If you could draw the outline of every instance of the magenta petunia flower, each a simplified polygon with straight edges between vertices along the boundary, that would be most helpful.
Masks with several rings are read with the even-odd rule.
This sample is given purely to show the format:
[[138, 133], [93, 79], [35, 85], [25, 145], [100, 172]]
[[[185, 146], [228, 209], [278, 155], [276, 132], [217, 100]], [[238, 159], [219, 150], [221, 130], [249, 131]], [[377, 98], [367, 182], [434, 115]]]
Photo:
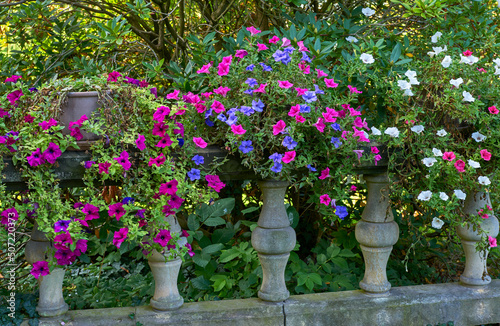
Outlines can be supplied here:
[[36, 261], [33, 265], [32, 269], [30, 273], [37, 279], [41, 276], [45, 276], [49, 274], [50, 272], [49, 268], [48, 263], [47, 261]]
[[287, 89], [293, 87], [293, 84], [286, 80], [284, 81], [279, 81], [278, 79], [278, 84], [280, 88], [284, 88]]
[[193, 141], [197, 146], [201, 148], [205, 148], [207, 145], [207, 143], [200, 137], [193, 137]]
[[360, 160], [364, 152], [364, 150], [353, 150], [353, 151], [357, 156], [358, 160]]
[[11, 105], [16, 106], [17, 106], [17, 104], [16, 102], [24, 95], [22, 91], [23, 90], [15, 90], [7, 95], [7, 98]]
[[108, 213], [109, 216], [112, 217], [114, 216], [115, 217], [118, 222], [122, 216], [126, 213], [125, 209], [123, 208], [123, 204], [120, 202], [119, 202], [109, 206]]
[[285, 38], [282, 39], [282, 43], [281, 47], [287, 47], [291, 45], [291, 41], [289, 39]]
[[54, 119], [53, 118], [48, 121], [43, 121], [38, 124], [41, 128], [42, 126], [42, 130], [48, 130], [50, 127], [55, 126], [59, 123]]
[[218, 66], [218, 75], [220, 76], [224, 76], [228, 74], [229, 72], [230, 65], [228, 64], [220, 63]]
[[378, 154], [374, 156], [374, 160], [376, 167], [377, 165], [379, 160], [380, 162], [381, 158], [381, 155]]
[[239, 49], [241, 50], [236, 50], [235, 57], [240, 58], [244, 58], [247, 54], [248, 56], [248, 52], [245, 50]]
[[120, 72], [114, 71], [108, 74], [108, 76], [107, 81], [110, 82], [116, 82], [118, 81], [118, 77], [119, 77], [123, 76], [119, 73]]
[[297, 96], [301, 96], [305, 94], [308, 90], [309, 89], [296, 88], [295, 89], [297, 92]]
[[452, 152], [444, 152], [442, 158], [445, 160], [449, 161], [453, 161], [456, 157], [454, 153]]
[[55, 236], [54, 241], [55, 242], [57, 242], [63, 245], [66, 244], [72, 244], [73, 242], [73, 241], [70, 234], [67, 232], [60, 234]]
[[212, 103], [211, 107], [216, 113], [220, 113], [224, 111], [225, 111], [225, 109], [224, 105], [220, 102], [216, 100]]
[[111, 163], [110, 163], [106, 161], [106, 162], [98, 164], [99, 170], [99, 174], [106, 173], [104, 174], [109, 174], [109, 168], [111, 165]]
[[238, 125], [233, 124], [232, 126], [231, 124], [231, 129], [233, 133], [238, 135], [242, 135], [246, 133], [246, 130], [240, 125], [242, 124]]
[[[321, 70], [316, 68], [315, 71], [316, 69], [317, 74], [317, 78], [326, 77], [328, 76], [328, 74]], [[338, 84], [337, 85], [338, 87]]]
[[88, 204], [85, 204], [82, 210], [82, 212], [86, 215], [85, 218], [86, 222], [88, 220], [97, 219], [100, 217], [99, 214], [99, 208], [91, 204], [87, 203]]
[[380, 153], [379, 152], [379, 149], [376, 147], [371, 147], [371, 153], [376, 154]]
[[76, 260], [76, 256], [70, 249], [66, 248], [59, 248], [54, 255], [54, 259], [55, 257], [57, 261], [57, 264], [61, 266], [73, 264], [72, 263]]
[[162, 195], [167, 195], [165, 194], [171, 195], [175, 195], [178, 189], [177, 190], [178, 181], [175, 179], [166, 183], [161, 184], [159, 188], [159, 193]]
[[489, 242], [490, 248], [497, 247], [497, 239], [491, 236], [488, 236], [488, 240]]
[[299, 64], [299, 69], [305, 74], [310, 74], [310, 67], [308, 64], [307, 66], [302, 62], [300, 63]]
[[303, 123], [307, 120], [303, 117], [304, 116], [299, 115], [295, 116], [295, 118], [297, 123]]
[[323, 180], [327, 178], [327, 177], [331, 177], [329, 173], [331, 169], [327, 168], [323, 170], [322, 170], [320, 175], [319, 178], [319, 179]]
[[361, 94], [362, 92], [363, 91], [358, 91], [357, 88], [350, 85], [348, 85], [348, 87], [349, 91], [353, 94]]
[[177, 134], [181, 136], [182, 139], [184, 136], [184, 125], [182, 123], [178, 122], [175, 123], [175, 125], [179, 128], [174, 129], [173, 132], [174, 135]]
[[286, 124], [283, 120], [279, 120], [273, 127], [273, 135], [277, 135], [281, 133], [285, 130]]
[[178, 100], [178, 95], [180, 94], [180, 90], [175, 90], [171, 93], [168, 93], [166, 96], [167, 100], [168, 99]]
[[42, 155], [43, 159], [44, 159], [51, 164], [53, 164], [56, 162], [57, 158], [61, 156], [62, 152], [58, 145], [52, 142], [51, 142], [47, 148], [43, 153]]
[[153, 115], [153, 120], [159, 122], [163, 122], [166, 116], [170, 114], [170, 108], [165, 106], [159, 106]]
[[8, 225], [9, 223], [13, 223], [13, 221], [18, 221], [19, 216], [18, 212], [14, 207], [6, 209], [1, 213], [1, 221], [0, 223], [4, 225]]
[[323, 118], [318, 118], [317, 122], [314, 125], [317, 129], [319, 132], [323, 133], [326, 126], [323, 121]]
[[464, 172], [465, 170], [465, 162], [462, 160], [457, 160], [454, 165], [458, 172]]
[[219, 176], [215, 175], [206, 175], [205, 178], [208, 183], [208, 186], [212, 188], [217, 192], [220, 192], [221, 189], [225, 187], [225, 184], [221, 182]]
[[143, 151], [146, 147], [145, 140], [145, 136], [140, 134], [138, 134], [138, 137], [135, 142], [137, 146], [137, 148], [141, 151]]
[[370, 142], [370, 140], [365, 136], [365, 132], [363, 130], [359, 130], [355, 128], [357, 127], [351, 127], [353, 128], [355, 132], [354, 131], [353, 137], [359, 137], [358, 142]]
[[481, 156], [485, 161], [489, 161], [491, 159], [491, 155], [492, 155], [487, 149], [483, 149], [481, 150], [480, 151]]
[[252, 91], [255, 93], [266, 93], [265, 87], [269, 84], [266, 83], [264, 84], [260, 84], [258, 88]]
[[197, 69], [197, 74], [205, 73], [209, 73], [209, 68], [213, 65], [210, 63], [205, 65], [203, 65], [198, 71]]
[[166, 158], [164, 154], [162, 152], [158, 157], [154, 158], [150, 158], [148, 165], [151, 167], [152, 165], [156, 165], [158, 167], [166, 161]]
[[162, 229], [157, 235], [154, 239], [153, 241], [157, 243], [163, 247], [167, 246], [168, 243], [172, 238], [170, 231], [165, 229]]
[[328, 194], [324, 194], [320, 196], [320, 203], [325, 205], [328, 206], [329, 206], [329, 205], [331, 201], [331, 199]]
[[268, 48], [266, 45], [261, 43], [257, 43], [258, 52], [259, 51], [267, 50]]
[[270, 40], [269, 38], [269, 43], [271, 44], [275, 44], [280, 41], [280, 38], [278, 36], [274, 35]]
[[471, 52], [473, 51], [467, 50], [463, 52], [463, 55], [466, 57], [472, 56], [473, 53]]
[[245, 29], [248, 29], [246, 30], [250, 32], [252, 36], [257, 34], [261, 32], [261, 31], [257, 29], [253, 26], [248, 27]]
[[282, 157], [282, 161], [287, 164], [294, 160], [296, 156], [296, 151], [288, 151], [290, 152], [285, 152], [284, 156]]
[[79, 128], [80, 127], [72, 127], [74, 128], [69, 128], [71, 132], [70, 131], [70, 136], [74, 137], [77, 141], [82, 139], [83, 137], [83, 136]]
[[159, 140], [155, 147], [158, 147], [163, 148], [171, 146], [172, 144], [173, 143], [168, 134], [165, 134], [163, 138]]
[[[349, 106], [348, 105], [349, 114], [352, 116], [357, 116], [362, 115], [362, 112], [360, 111], [358, 111]], [[339, 111], [339, 115], [340, 117], [340, 113]], [[359, 107], [358, 108], [359, 110]]]
[[336, 88], [340, 85], [337, 83], [335, 83], [333, 78], [331, 79], [324, 78], [326, 79], [324, 79], [326, 87], [331, 88]]
[[121, 244], [124, 242], [127, 237], [128, 233], [128, 228], [121, 228], [120, 230], [115, 232], [114, 235], [113, 240], [113, 244], [118, 248], [120, 248]]
[[292, 106], [291, 105], [290, 111], [288, 113], [289, 116], [294, 117], [298, 115], [299, 115], [300, 111], [300, 105], [296, 104], [298, 105]]
[[495, 114], [495, 115], [499, 113], [500, 111], [495, 107], [497, 106], [490, 106], [492, 107], [488, 107], [488, 109], [491, 114]]
[[297, 44], [299, 48], [299, 50], [298, 48], [299, 52], [309, 52], [309, 49], [308, 51], [307, 47], [304, 46], [303, 41], [298, 41]]
[[158, 122], [160, 123], [155, 123], [152, 130], [152, 135], [161, 137], [165, 137], [164, 136], [169, 126], [162, 122]]
[[231, 89], [227, 87], [219, 86], [221, 87], [217, 87], [219, 88], [213, 90], [214, 92], [215, 93], [223, 96], [224, 98]]
[[85, 239], [79, 239], [78, 241], [77, 239], [75, 250], [74, 252], [77, 257], [80, 256], [86, 252], [87, 250], [87, 240]]
[[176, 195], [172, 195], [170, 199], [169, 199], [167, 203], [173, 208], [171, 209], [179, 209], [181, 206], [184, 200], [180, 197]]
[[41, 152], [40, 148], [37, 148], [36, 150], [32, 152], [30, 156], [27, 157], [28, 164], [33, 167], [35, 167], [44, 163], [45, 163], [45, 161]]
[[20, 78], [21, 80], [21, 76], [17, 75], [12, 75], [12, 76], [5, 79], [5, 83], [9, 82], [16, 83]]
[[129, 158], [129, 155], [127, 151], [122, 151], [122, 152], [119, 157], [115, 158], [112, 158], [115, 160], [122, 166], [125, 171], [127, 171], [130, 169], [131, 165], [131, 163], [128, 158]]

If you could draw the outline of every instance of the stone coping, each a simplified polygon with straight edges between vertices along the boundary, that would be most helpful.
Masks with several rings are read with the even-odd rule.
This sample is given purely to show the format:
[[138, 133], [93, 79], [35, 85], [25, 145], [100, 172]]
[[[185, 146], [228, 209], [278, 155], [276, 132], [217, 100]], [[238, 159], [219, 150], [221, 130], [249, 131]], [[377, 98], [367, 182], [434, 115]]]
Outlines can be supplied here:
[[[102, 326], [115, 325], [136, 326], [165, 325], [202, 326], [323, 326], [339, 325], [343, 326], [384, 325], [434, 325], [453, 321], [455, 326], [500, 323], [500, 278], [485, 287], [469, 287], [454, 283], [409, 286], [392, 288], [388, 293], [380, 295], [371, 295], [359, 290], [291, 296], [286, 302], [268, 303], [255, 298], [187, 303], [177, 310], [168, 312], [154, 312], [150, 306], [146, 306], [69, 311], [61, 317], [40, 319], [40, 325], [53, 326], [62, 326], [61, 321], [66, 326]], [[29, 325], [27, 320], [21, 325]]]

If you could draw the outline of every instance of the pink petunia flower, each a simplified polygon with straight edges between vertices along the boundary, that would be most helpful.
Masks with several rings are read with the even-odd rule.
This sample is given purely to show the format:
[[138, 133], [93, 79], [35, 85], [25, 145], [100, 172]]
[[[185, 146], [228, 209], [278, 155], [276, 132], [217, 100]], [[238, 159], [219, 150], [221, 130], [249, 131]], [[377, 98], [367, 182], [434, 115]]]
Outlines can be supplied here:
[[145, 136], [140, 134], [138, 134], [138, 137], [135, 142], [137, 146], [137, 148], [141, 151], [143, 151], [146, 147], [145, 140]]
[[233, 133], [238, 135], [242, 135], [246, 133], [246, 130], [240, 125], [242, 124], [238, 125], [234, 124], [232, 126], [231, 124], [231, 129]]
[[[322, 70], [316, 68], [315, 71], [316, 69], [317, 74], [317, 78], [326, 77], [329, 75]], [[333, 79], [332, 80], [333, 82]], [[337, 85], [338, 87], [338, 84]]]
[[304, 123], [306, 120], [303, 116], [299, 115], [296, 115], [295, 118], [297, 123]]
[[295, 89], [297, 92], [297, 96], [301, 96], [305, 94], [308, 90], [309, 89], [296, 88]]
[[298, 105], [292, 106], [291, 107], [288, 113], [289, 116], [294, 117], [300, 114], [300, 105], [296, 104]]
[[36, 261], [33, 265], [32, 269], [30, 273], [37, 279], [41, 276], [44, 276], [49, 274], [50, 272], [49, 268], [48, 263], [47, 261]]
[[283, 155], [282, 160], [283, 162], [288, 164], [289, 163], [295, 159], [296, 153], [295, 151], [288, 151], [290, 152], [285, 152], [284, 157]]
[[225, 184], [221, 182], [219, 176], [215, 175], [206, 175], [205, 178], [208, 183], [208, 186], [212, 188], [217, 192], [220, 192], [221, 189], [225, 187]]
[[473, 51], [467, 50], [463, 52], [463, 55], [466, 57], [472, 56], [473, 53], [471, 52]]
[[376, 147], [371, 147], [371, 153], [376, 154], [380, 153], [379, 152], [379, 149]]
[[115, 232], [114, 235], [113, 240], [113, 244], [118, 248], [120, 248], [121, 244], [124, 242], [127, 237], [128, 233], [128, 228], [121, 228], [120, 230]]
[[374, 156], [374, 160], [376, 167], [378, 163], [378, 161], [380, 161], [382, 157], [380, 157], [382, 156], [378, 154]]
[[497, 106], [490, 106], [492, 107], [488, 107], [489, 112], [492, 114], [498, 114], [500, 111], [495, 107]]
[[176, 194], [177, 190], [178, 190], [177, 185], [178, 187], [178, 181], [175, 179], [174, 179], [170, 181], [169, 182], [161, 184], [159, 188], [159, 194], [161, 195], [165, 195], [167, 194], [171, 196]]
[[444, 152], [442, 157], [443, 159], [451, 162], [452, 161], [456, 158], [455, 154], [452, 152]]
[[106, 161], [106, 162], [98, 164], [99, 170], [99, 174], [106, 173], [104, 174], [109, 174], [109, 168], [111, 165], [111, 163], [110, 163]]
[[248, 52], [246, 50], [240, 49], [238, 50], [236, 50], [235, 57], [242, 59], [243, 58], [247, 55], [248, 55]]
[[491, 155], [492, 155], [487, 149], [483, 149], [481, 150], [480, 151], [481, 156], [485, 161], [489, 161], [491, 159]]
[[351, 185], [350, 190], [351, 191], [356, 191], [357, 189], [357, 187], [355, 185]]
[[465, 162], [462, 160], [457, 160], [454, 165], [458, 172], [464, 172], [465, 170]]
[[358, 91], [357, 88], [350, 85], [348, 85], [348, 88], [351, 93], [356, 94], [361, 94], [362, 92], [363, 91]]
[[488, 236], [488, 240], [489, 242], [490, 248], [497, 247], [497, 239], [491, 236]]
[[227, 87], [219, 86], [221, 87], [217, 87], [219, 88], [213, 90], [214, 92], [215, 93], [224, 96], [222, 97], [226, 97], [227, 94], [231, 89]]
[[125, 171], [127, 171], [130, 169], [131, 165], [131, 163], [128, 158], [129, 158], [129, 156], [128, 152], [124, 150], [120, 155], [120, 156], [116, 158], [112, 158], [115, 160], [122, 166]]
[[329, 206], [329, 205], [331, 201], [331, 199], [328, 194], [324, 194], [320, 196], [320, 203], [325, 205], [328, 206]]
[[116, 203], [109, 206], [108, 213], [109, 217], [115, 217], [118, 222], [122, 216], [125, 215], [126, 212], [124, 208], [123, 209], [123, 205], [120, 201], [119, 203]]
[[123, 76], [119, 73], [120, 72], [114, 71], [108, 74], [108, 76], [107, 81], [110, 82], [116, 82], [118, 81], [118, 77], [119, 77]]
[[270, 40], [269, 38], [269, 43], [271, 44], [275, 44], [280, 41], [280, 38], [278, 36], [274, 35]]
[[317, 122], [314, 125], [317, 129], [319, 132], [323, 133], [326, 126], [323, 121], [323, 118], [318, 118]]
[[212, 103], [211, 107], [216, 113], [220, 113], [224, 111], [225, 111], [225, 109], [224, 105], [220, 102], [216, 100]]
[[5, 83], [9, 82], [16, 83], [18, 79], [19, 80], [22, 77], [18, 75], [12, 75], [12, 76], [5, 79]]
[[298, 41], [297, 44], [299, 48], [299, 50], [298, 48], [299, 52], [309, 52], [309, 49], [308, 51], [307, 47], [304, 46], [303, 41]]
[[259, 43], [257, 43], [258, 51], [260, 51], [267, 50], [268, 48], [265, 44]]
[[197, 74], [205, 73], [209, 73], [209, 68], [213, 65], [210, 63], [205, 65], [203, 65], [198, 71], [197, 69]]
[[282, 39], [282, 43], [281, 47], [287, 47], [291, 45], [291, 41], [289, 39], [285, 38]]
[[245, 29], [248, 29], [246, 30], [250, 32], [252, 36], [257, 34], [261, 32], [261, 31], [257, 29], [253, 26], [248, 27]]
[[331, 79], [326, 78], [324, 79], [325, 85], [329, 88], [336, 88], [340, 85], [337, 83], [335, 83], [333, 78]]
[[283, 132], [286, 126], [286, 124], [283, 120], [279, 120], [273, 127], [273, 135], [278, 135], [278, 134]]
[[43, 159], [52, 164], [56, 163], [57, 158], [61, 156], [62, 152], [58, 145], [52, 142], [50, 142], [47, 148], [42, 154]]
[[228, 64], [220, 63], [218, 66], [218, 75], [220, 76], [224, 76], [228, 74], [229, 72], [230, 65]]
[[293, 87], [293, 84], [286, 80], [284, 81], [279, 81], [278, 79], [278, 84], [280, 88], [288, 89], [289, 88]]
[[269, 84], [266, 83], [264, 84], [260, 84], [258, 88], [253, 91], [255, 93], [266, 93], [265, 87]]
[[159, 244], [163, 247], [166, 247], [168, 243], [172, 238], [170, 231], [166, 229], [162, 229], [157, 235], [154, 239], [153, 241]]
[[352, 116], [357, 116], [362, 115], [361, 111], [358, 111], [349, 106], [348, 105], [349, 114]]
[[327, 177], [331, 177], [330, 173], [329, 175], [330, 170], [331, 169], [327, 168], [323, 170], [322, 170], [320, 174], [319, 179], [323, 180], [327, 178]]
[[207, 145], [207, 143], [200, 137], [193, 137], [193, 141], [197, 146], [201, 148], [205, 148]]
[[175, 90], [171, 93], [168, 93], [166, 96], [167, 100], [168, 99], [178, 100], [178, 95], [180, 94], [180, 90]]

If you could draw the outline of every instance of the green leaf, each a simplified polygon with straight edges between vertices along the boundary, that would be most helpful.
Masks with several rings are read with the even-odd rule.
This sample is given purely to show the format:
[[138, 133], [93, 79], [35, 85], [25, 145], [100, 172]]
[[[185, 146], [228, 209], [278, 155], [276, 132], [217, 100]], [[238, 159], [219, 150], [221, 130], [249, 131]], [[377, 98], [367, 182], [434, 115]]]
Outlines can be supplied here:
[[297, 211], [293, 206], [287, 205], [288, 206], [286, 209], [287, 214], [290, 224], [291, 227], [294, 228], [298, 225], [299, 219], [299, 215]]
[[345, 259], [338, 257], [334, 257], [333, 259], [332, 257], [332, 262], [336, 265], [346, 270], [348, 269], [348, 265]]
[[245, 209], [240, 212], [243, 214], [245, 214], [253, 212], [260, 209], [258, 208], [260, 207], [257, 207], [253, 206], [255, 207], [250, 207]]
[[395, 65], [400, 65], [411, 62], [412, 61], [414, 60], [412, 59], [403, 59], [395, 63]]
[[209, 290], [210, 288], [210, 281], [204, 278], [204, 276], [202, 275], [191, 280], [193, 287], [199, 290]]
[[216, 252], [220, 250], [224, 247], [222, 244], [218, 243], [217, 244], [213, 244], [206, 247], [202, 249], [202, 253], [205, 254], [211, 254]]
[[208, 226], [212, 226], [212, 227], [225, 224], [226, 222], [223, 218], [219, 217], [210, 217], [204, 221], [204, 224]]
[[214, 37], [216, 33], [217, 32], [212, 32], [208, 34], [207, 34], [203, 40], [204, 45], [205, 44], [208, 44]]
[[211, 255], [201, 254], [196, 254], [191, 258], [193, 258], [193, 262], [203, 268], [209, 263], [211, 257], [209, 256]]
[[222, 252], [219, 258], [219, 262], [224, 263], [226, 263], [241, 255], [241, 253], [237, 250], [233, 248], [231, 249], [222, 251]]
[[391, 53], [390, 58], [390, 62], [394, 63], [398, 60], [401, 55], [401, 44], [399, 43], [398, 42]]
[[187, 223], [189, 230], [196, 231], [199, 227], [200, 225], [197, 219], [196, 215], [192, 214], [190, 215], [189, 215]]
[[315, 284], [322, 285], [322, 280], [320, 275], [316, 273], [311, 273], [309, 274], [308, 275], [309, 279], [311, 279]]

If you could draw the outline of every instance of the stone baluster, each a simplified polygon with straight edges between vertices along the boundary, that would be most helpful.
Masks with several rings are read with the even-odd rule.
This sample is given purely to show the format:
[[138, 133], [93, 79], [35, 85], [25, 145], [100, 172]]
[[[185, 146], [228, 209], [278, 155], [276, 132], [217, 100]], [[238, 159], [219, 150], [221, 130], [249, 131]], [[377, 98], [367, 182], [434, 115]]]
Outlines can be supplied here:
[[252, 234], [251, 240], [253, 248], [258, 252], [258, 256], [263, 269], [263, 279], [261, 287], [258, 293], [258, 297], [265, 301], [277, 302], [286, 300], [290, 294], [286, 287], [284, 275], [286, 266], [291, 250], [295, 247], [296, 239], [295, 231], [290, 225], [284, 204], [284, 198], [288, 186], [288, 182], [270, 180], [258, 182], [263, 194], [263, 204], [261, 213], [258, 221], [258, 225], [255, 229]]
[[391, 209], [389, 205], [388, 190], [389, 181], [386, 173], [373, 175], [363, 175], [368, 187], [367, 203], [362, 214], [362, 220], [356, 224], [355, 233], [356, 238], [359, 243], [363, 254], [365, 265], [365, 272], [363, 280], [360, 283], [360, 288], [370, 293], [378, 294], [386, 292], [390, 290], [391, 286], [387, 279], [386, 268], [388, 260], [394, 244], [397, 242], [399, 235], [399, 228], [394, 219]]
[[[65, 270], [60, 268], [54, 268], [50, 274], [38, 277], [39, 293], [39, 301], [36, 309], [41, 317], [51, 317], [61, 315], [67, 312], [69, 308], [63, 297], [62, 287], [64, 278]], [[34, 228], [31, 234], [31, 238], [26, 245], [25, 250], [25, 257], [30, 264], [40, 261], [46, 260], [46, 252], [50, 247], [50, 243], [43, 232], [39, 231], [36, 222]]]
[[[457, 233], [461, 240], [464, 250], [466, 259], [464, 271], [460, 277], [460, 281], [464, 284], [477, 286], [489, 284], [492, 278], [488, 275], [486, 263], [489, 250], [481, 251], [476, 250], [477, 243], [482, 240], [481, 236], [478, 231], [474, 231], [472, 225], [468, 224], [465, 227], [457, 226]], [[491, 207], [491, 203], [489, 193], [480, 192], [467, 195], [464, 204], [464, 213], [473, 215], [477, 215], [479, 210], [482, 209], [487, 205]], [[499, 222], [491, 210], [482, 212], [488, 214], [488, 218], [481, 221], [481, 229], [485, 231], [489, 236], [496, 237], [499, 232]]]
[[[184, 301], [178, 290], [177, 281], [182, 261], [179, 257], [165, 262], [165, 256], [154, 249], [152, 255], [147, 259], [155, 281], [155, 291], [150, 303], [154, 310], [165, 311], [177, 309], [182, 306]], [[170, 226], [170, 231], [174, 233], [181, 233], [181, 228], [174, 214], [167, 216], [167, 221]], [[164, 254], [168, 257], [168, 254]]]

